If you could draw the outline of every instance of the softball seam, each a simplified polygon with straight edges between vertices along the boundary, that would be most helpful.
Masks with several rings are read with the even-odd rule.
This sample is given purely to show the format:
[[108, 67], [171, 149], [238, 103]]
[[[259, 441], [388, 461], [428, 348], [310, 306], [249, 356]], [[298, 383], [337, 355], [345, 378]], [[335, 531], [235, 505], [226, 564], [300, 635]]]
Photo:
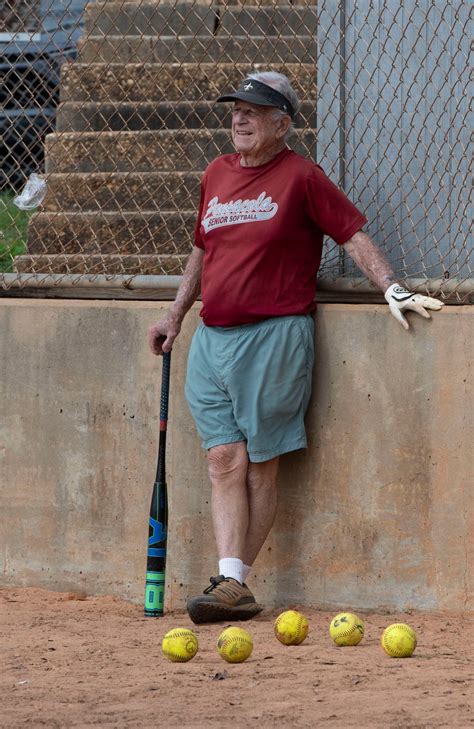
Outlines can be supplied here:
[[168, 651], [164, 654], [173, 657], [173, 659], [177, 662], [186, 662], [190, 661], [189, 656], [183, 656], [179, 654], [175, 653], [171, 651]]
[[253, 644], [248, 640], [240, 636], [235, 636], [233, 637], [224, 639], [218, 646], [220, 650], [221, 650], [234, 643], [239, 643], [253, 647]]

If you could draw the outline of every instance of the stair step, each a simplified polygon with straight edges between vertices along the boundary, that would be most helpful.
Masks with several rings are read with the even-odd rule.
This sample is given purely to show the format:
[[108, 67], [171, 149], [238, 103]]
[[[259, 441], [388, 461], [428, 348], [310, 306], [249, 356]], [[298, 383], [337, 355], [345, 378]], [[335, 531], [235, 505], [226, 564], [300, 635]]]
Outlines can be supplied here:
[[[220, 129], [230, 126], [230, 109], [229, 105], [203, 101], [199, 102], [184, 102], [134, 103], [125, 103], [65, 102], [59, 105], [56, 116], [56, 128], [58, 132], [71, 131], [137, 131], [186, 128], [191, 129]], [[304, 127], [315, 128], [316, 122], [315, 112], [316, 100], [304, 102], [294, 121], [296, 128]]]
[[[239, 0], [234, 0], [231, 6], [242, 7], [262, 7], [266, 6], [276, 7], [289, 6], [294, 8], [295, 6], [302, 7], [317, 7], [317, 3], [312, 0]], [[214, 4], [221, 7], [229, 7], [228, 0], [215, 0]], [[210, 0], [203, 0], [204, 2], [208, 2]]]
[[222, 37], [210, 36], [194, 36], [170, 37], [146, 35], [142, 36], [129, 36], [109, 35], [105, 37], [93, 35], [86, 36], [78, 42], [78, 61], [82, 63], [135, 63], [142, 61], [146, 63], [181, 62], [196, 63], [225, 62], [251, 62], [265, 58], [267, 63], [315, 63], [316, 53], [316, 43], [314, 38], [307, 33], [296, 36], [288, 35], [285, 31], [285, 35], [269, 36], [258, 36], [226, 35]]
[[191, 64], [187, 63], [157, 64], [140, 63], [130, 64], [94, 64], [64, 63], [61, 70], [61, 101], [106, 102], [118, 101], [139, 102], [194, 100], [213, 100], [221, 94], [236, 87], [245, 75], [253, 71], [273, 70], [285, 73], [289, 78], [301, 99], [310, 99], [316, 96], [316, 81], [315, 64], [272, 63], [258, 64], [239, 63], [231, 64]]
[[286, 3], [250, 3], [230, 5], [224, 4], [209, 6], [185, 3], [161, 4], [148, 2], [109, 2], [88, 3], [84, 15], [86, 34], [103, 35], [171, 35], [237, 33], [244, 31], [247, 35], [254, 31], [260, 34], [278, 33], [287, 29], [295, 33], [314, 32], [317, 25], [317, 12], [315, 3], [290, 4]]
[[120, 34], [124, 35], [159, 34], [169, 35], [214, 33], [217, 16], [215, 8], [190, 2], [166, 4], [154, 2], [108, 2], [87, 3], [84, 14], [85, 28], [86, 34], [92, 33], [96, 35]]
[[43, 205], [43, 212], [94, 212], [101, 211], [112, 212], [148, 210], [153, 211], [197, 210], [200, 196], [200, 174], [196, 172], [179, 173], [174, 171], [160, 173], [55, 173], [48, 176], [48, 192]]
[[318, 22], [317, 11], [316, 7], [273, 6], [269, 7], [245, 7], [228, 5], [220, 13], [219, 23], [216, 30], [217, 35], [225, 34], [242, 35], [276, 35], [280, 33], [310, 35], [316, 33]]
[[187, 254], [192, 248], [196, 211], [164, 212], [154, 212], [142, 211], [135, 213], [101, 212], [92, 213], [72, 213], [68, 212], [52, 213], [36, 213], [31, 217], [28, 232], [28, 254], [76, 253], [87, 254], [173, 254]]
[[[234, 151], [229, 131], [221, 130], [170, 130], [168, 131], [136, 132], [83, 132], [57, 133], [46, 136], [45, 144], [46, 172], [149, 172], [203, 170], [216, 156]], [[302, 130], [290, 138], [289, 145], [298, 153], [314, 158], [316, 135], [314, 131]]]
[[109, 254], [102, 255], [58, 254], [50, 255], [24, 255], [16, 257], [14, 261], [14, 268], [15, 272], [61, 274], [125, 274], [158, 275], [182, 275], [188, 255], [127, 255], [121, 256]]

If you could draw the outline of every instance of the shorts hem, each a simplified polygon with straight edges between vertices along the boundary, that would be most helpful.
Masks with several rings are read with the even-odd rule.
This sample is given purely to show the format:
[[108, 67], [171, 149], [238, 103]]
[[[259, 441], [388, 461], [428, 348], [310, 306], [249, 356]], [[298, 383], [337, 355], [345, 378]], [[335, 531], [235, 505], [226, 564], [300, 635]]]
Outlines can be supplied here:
[[234, 433], [234, 434], [223, 436], [225, 435], [203, 440], [202, 447], [207, 450], [215, 446], [228, 444], [236, 442], [242, 442], [246, 440], [242, 433]]
[[284, 443], [272, 450], [266, 451], [248, 452], [249, 460], [254, 463], [263, 462], [292, 451], [307, 448], [307, 441], [306, 436], [295, 441], [291, 441], [287, 443]]

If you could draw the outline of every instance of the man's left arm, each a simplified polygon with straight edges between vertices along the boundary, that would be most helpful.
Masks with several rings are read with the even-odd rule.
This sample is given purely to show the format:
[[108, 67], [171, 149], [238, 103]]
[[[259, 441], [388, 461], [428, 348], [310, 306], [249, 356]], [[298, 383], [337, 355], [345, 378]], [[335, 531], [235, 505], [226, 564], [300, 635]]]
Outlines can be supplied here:
[[411, 293], [397, 282], [389, 263], [371, 238], [364, 232], [358, 231], [344, 244], [344, 248], [359, 268], [367, 277], [372, 282], [383, 292], [392, 314], [407, 331], [410, 327], [403, 313], [404, 311], [413, 310], [425, 318], [430, 318], [429, 310], [440, 310], [444, 304], [436, 299], [420, 294]]

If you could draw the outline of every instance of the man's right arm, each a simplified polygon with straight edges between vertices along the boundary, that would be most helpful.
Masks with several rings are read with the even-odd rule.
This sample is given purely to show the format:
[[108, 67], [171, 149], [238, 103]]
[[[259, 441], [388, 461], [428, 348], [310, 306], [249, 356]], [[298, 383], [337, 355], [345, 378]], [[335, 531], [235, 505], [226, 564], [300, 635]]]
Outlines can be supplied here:
[[160, 355], [171, 350], [174, 341], [180, 331], [182, 322], [186, 314], [198, 297], [200, 292], [202, 267], [204, 254], [203, 250], [195, 246], [192, 251], [187, 262], [181, 283], [172, 306], [160, 320], [148, 329], [148, 340], [151, 351], [156, 355]]

